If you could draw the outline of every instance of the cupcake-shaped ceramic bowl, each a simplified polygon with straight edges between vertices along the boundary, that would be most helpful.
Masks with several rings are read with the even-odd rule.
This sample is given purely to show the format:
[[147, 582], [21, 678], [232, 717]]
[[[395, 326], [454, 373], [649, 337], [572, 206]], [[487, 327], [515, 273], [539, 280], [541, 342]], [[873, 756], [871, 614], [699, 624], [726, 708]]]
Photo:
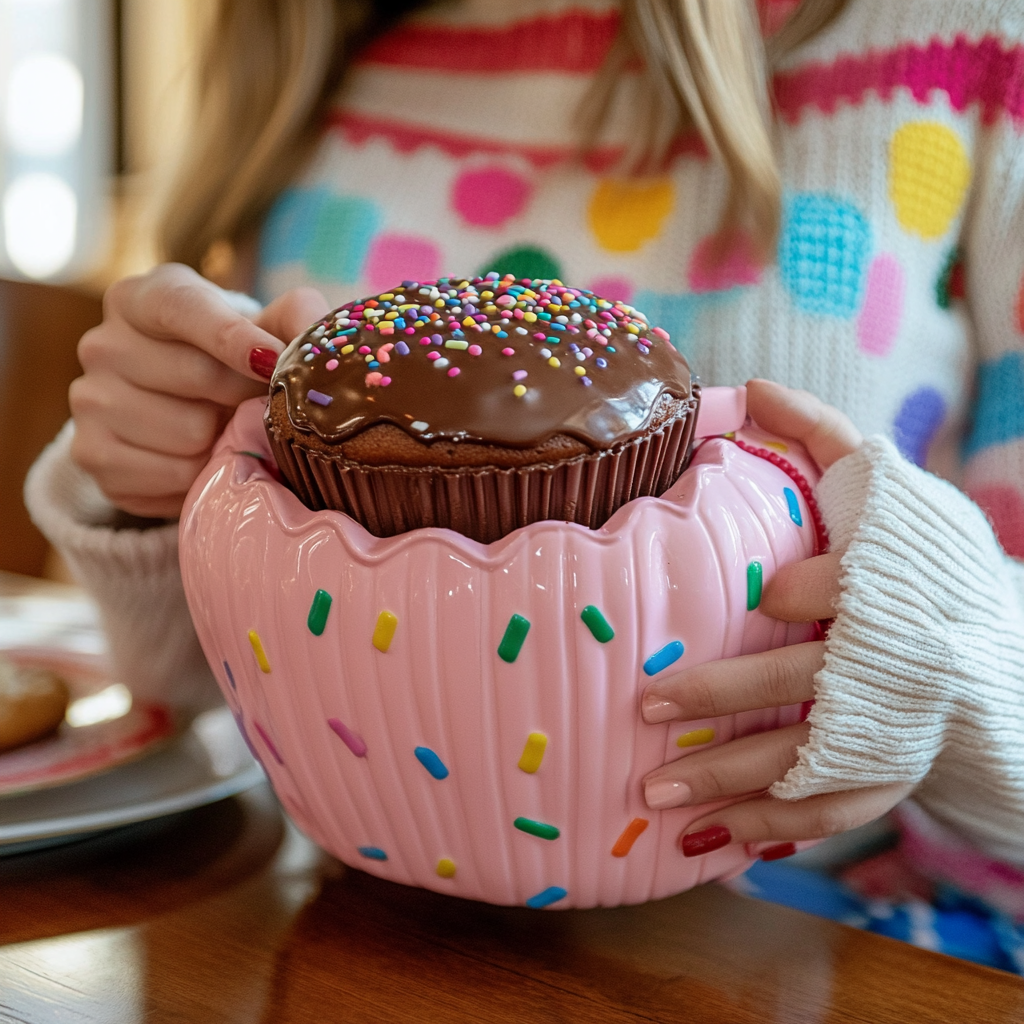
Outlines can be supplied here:
[[727, 847], [699, 858], [683, 858], [677, 837], [708, 808], [647, 809], [640, 780], [667, 761], [747, 733], [796, 722], [801, 709], [755, 712], [711, 720], [647, 725], [638, 712], [644, 685], [683, 667], [811, 639], [814, 628], [769, 620], [758, 608], [762, 588], [779, 566], [821, 550], [821, 528], [809, 493], [817, 472], [799, 447], [745, 423], [744, 390], [705, 389], [692, 462], [668, 492], [627, 502], [600, 527], [550, 520], [530, 523], [487, 545], [449, 529], [430, 527], [378, 538], [342, 511], [310, 509], [280, 482], [264, 425], [264, 400], [242, 404], [189, 496], [181, 522], [181, 559], [185, 589], [201, 643], [238, 722], [289, 814], [309, 836], [345, 863], [397, 882], [493, 903], [553, 908], [611, 906], [664, 897], [746, 867], [743, 848]]

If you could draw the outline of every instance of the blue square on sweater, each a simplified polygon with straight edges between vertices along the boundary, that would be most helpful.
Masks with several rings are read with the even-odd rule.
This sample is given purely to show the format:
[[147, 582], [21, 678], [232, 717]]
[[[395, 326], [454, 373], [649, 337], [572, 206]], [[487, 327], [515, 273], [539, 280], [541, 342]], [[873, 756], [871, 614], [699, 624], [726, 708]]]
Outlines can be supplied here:
[[787, 198], [784, 204], [782, 228], [779, 245], [779, 266], [783, 281], [797, 307], [807, 312], [849, 318], [856, 313], [862, 302], [868, 258], [871, 244], [871, 229], [865, 217], [849, 202], [826, 194], [800, 193]]

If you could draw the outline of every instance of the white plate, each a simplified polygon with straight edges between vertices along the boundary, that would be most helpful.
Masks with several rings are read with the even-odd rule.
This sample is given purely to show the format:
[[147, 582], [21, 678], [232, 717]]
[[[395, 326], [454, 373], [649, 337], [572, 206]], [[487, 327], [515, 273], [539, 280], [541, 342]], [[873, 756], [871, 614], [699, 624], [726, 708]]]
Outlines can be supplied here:
[[[266, 777], [244, 742], [227, 707], [219, 707], [199, 715], [187, 730], [151, 754], [92, 777], [47, 789], [0, 798], [0, 856], [53, 844], [195, 808], [232, 796], [264, 781]], [[103, 655], [105, 645], [95, 608], [82, 589], [0, 572], [0, 650], [34, 648], [44, 653], [61, 650], [85, 657]]]
[[51, 789], [0, 799], [0, 856], [47, 844], [62, 837], [69, 839], [191, 809], [237, 794], [263, 781], [266, 777], [240, 737], [228, 707], [210, 710], [197, 717], [188, 730], [153, 754], [95, 777]]

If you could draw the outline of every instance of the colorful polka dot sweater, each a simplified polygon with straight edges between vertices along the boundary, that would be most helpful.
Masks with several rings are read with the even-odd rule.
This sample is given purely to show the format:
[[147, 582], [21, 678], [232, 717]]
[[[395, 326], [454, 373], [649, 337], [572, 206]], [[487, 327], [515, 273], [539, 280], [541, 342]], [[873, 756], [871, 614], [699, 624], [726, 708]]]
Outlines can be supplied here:
[[[934, 816], [994, 856], [1024, 864], [1024, 566], [1024, 389], [1024, 9], [998, 0], [852, 0], [835, 23], [787, 59], [772, 83], [785, 205], [775, 262], [758, 267], [741, 245], [721, 264], [707, 258], [725, 188], [724, 174], [696, 142], [683, 141], [664, 174], [640, 181], [615, 175], [616, 159], [630, 139], [635, 78], [627, 72], [596, 151], [575, 162], [577, 108], [618, 29], [615, 0], [462, 0], [417, 14], [368, 47], [346, 83], [314, 161], [272, 209], [262, 232], [257, 290], [264, 300], [298, 284], [315, 284], [337, 303], [401, 281], [491, 271], [560, 279], [633, 304], [666, 329], [706, 384], [734, 384], [758, 375], [810, 390], [847, 412], [872, 440], [825, 475], [820, 498], [835, 544], [846, 551], [843, 601], [819, 679], [811, 742], [775, 795], [788, 798], [891, 781], [921, 782], [917, 798]], [[83, 502], [57, 475], [66, 472], [66, 441], [44, 457], [28, 489], [36, 517], [110, 606], [108, 622], [136, 659], [147, 641], [135, 589], [180, 597], [171, 529], [127, 537], [81, 523]], [[967, 491], [963, 492], [915, 466], [925, 466]], [[178, 652], [160, 670], [172, 675]]]

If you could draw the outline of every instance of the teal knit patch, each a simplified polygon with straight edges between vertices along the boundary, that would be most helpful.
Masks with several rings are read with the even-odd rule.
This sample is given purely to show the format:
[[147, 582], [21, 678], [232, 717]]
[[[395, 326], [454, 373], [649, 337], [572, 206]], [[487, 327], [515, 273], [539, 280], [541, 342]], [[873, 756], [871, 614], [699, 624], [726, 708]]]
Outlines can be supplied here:
[[779, 245], [779, 268], [785, 285], [797, 307], [807, 312], [846, 318], [852, 317], [860, 307], [863, 298], [867, 265], [871, 247], [871, 229], [865, 217], [849, 202], [824, 194], [803, 193], [789, 196], [784, 205], [783, 222]]

